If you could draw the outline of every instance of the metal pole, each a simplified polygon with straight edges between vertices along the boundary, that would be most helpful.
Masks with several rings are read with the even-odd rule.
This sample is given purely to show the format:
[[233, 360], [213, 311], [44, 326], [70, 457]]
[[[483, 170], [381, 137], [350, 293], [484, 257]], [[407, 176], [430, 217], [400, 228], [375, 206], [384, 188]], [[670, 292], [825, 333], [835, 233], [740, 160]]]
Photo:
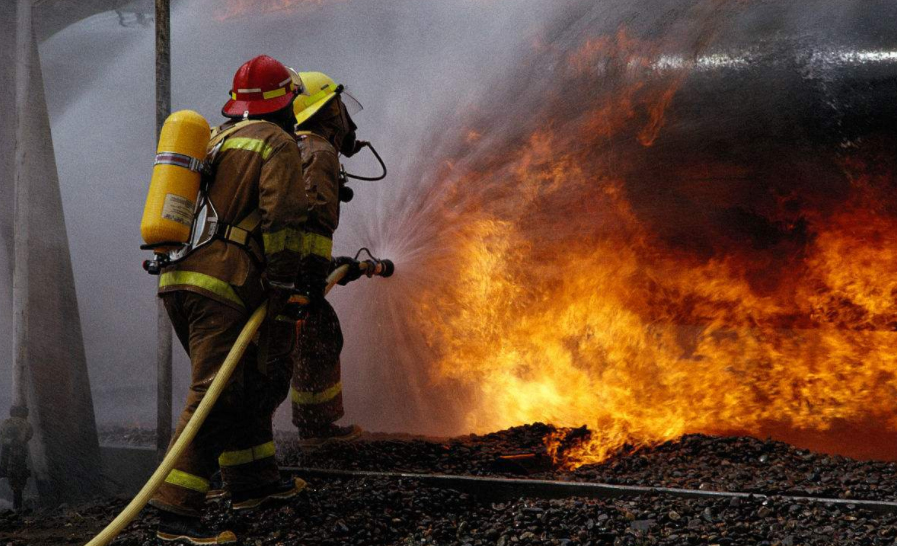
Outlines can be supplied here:
[[29, 181], [25, 179], [26, 143], [26, 115], [29, 98], [29, 84], [33, 61], [31, 57], [33, 36], [31, 0], [18, 0], [17, 5], [15, 114], [16, 132], [15, 161], [14, 246], [13, 299], [13, 349], [14, 355], [13, 378], [13, 406], [27, 407], [26, 368], [28, 364], [28, 307], [29, 275], [28, 252], [30, 239], [29, 210]]
[[[159, 299], [157, 309], [157, 447], [159, 461], [163, 458], [171, 440], [172, 430], [172, 328], [166, 311], [161, 299]], [[171, 75], [170, 52], [170, 0], [155, 0], [156, 56], [156, 118], [157, 138], [161, 130], [162, 126], [171, 112]]]

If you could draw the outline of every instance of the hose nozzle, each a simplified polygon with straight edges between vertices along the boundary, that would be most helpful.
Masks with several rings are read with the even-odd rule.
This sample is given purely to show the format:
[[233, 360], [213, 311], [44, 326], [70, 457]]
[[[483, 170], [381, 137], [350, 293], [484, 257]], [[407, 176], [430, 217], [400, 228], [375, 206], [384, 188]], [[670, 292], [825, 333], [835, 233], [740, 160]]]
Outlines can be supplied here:
[[[380, 259], [374, 256], [368, 248], [361, 248], [355, 255], [354, 260], [357, 264], [358, 269], [364, 272], [367, 277], [380, 276], [386, 278], [391, 277], [395, 271], [395, 266], [393, 261], [386, 259]], [[358, 260], [363, 253], [367, 254], [368, 259], [364, 260]]]
[[[358, 279], [363, 276], [370, 278], [377, 276], [386, 278], [392, 276], [395, 272], [395, 263], [391, 260], [378, 258], [373, 256], [367, 248], [361, 248], [354, 258], [346, 257], [339, 257], [334, 259], [335, 268], [328, 281], [332, 284], [336, 284], [345, 285]], [[360, 257], [363, 253], [367, 253], [367, 259], [361, 260]]]
[[371, 259], [360, 262], [360, 266], [369, 277], [374, 276], [378, 276], [386, 278], [391, 277], [395, 271], [395, 266], [393, 261], [386, 259], [381, 260], [375, 259]]

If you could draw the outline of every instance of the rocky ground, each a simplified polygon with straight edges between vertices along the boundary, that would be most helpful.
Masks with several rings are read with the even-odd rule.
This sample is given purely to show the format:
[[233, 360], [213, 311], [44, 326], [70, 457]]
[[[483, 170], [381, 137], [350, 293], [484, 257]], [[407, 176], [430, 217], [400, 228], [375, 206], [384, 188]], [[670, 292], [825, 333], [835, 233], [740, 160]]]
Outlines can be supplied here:
[[[234, 516], [222, 509], [211, 510], [210, 521], [233, 529], [246, 545], [412, 545], [627, 545], [749, 545], [754, 546], [825, 545], [893, 545], [897, 536], [897, 515], [876, 515], [854, 508], [835, 508], [781, 500], [689, 500], [652, 496], [616, 501], [519, 499], [505, 503], [484, 502], [457, 492], [421, 487], [411, 480], [399, 483], [376, 479], [353, 480], [320, 480], [294, 501], [278, 507], [270, 507], [250, 515]], [[5, 546], [83, 544], [124, 505], [124, 501], [112, 501], [42, 514], [0, 515], [0, 543]], [[114, 544], [140, 546], [152, 544], [153, 511], [147, 510], [139, 521], [128, 529]]]
[[[233, 528], [247, 545], [349, 544], [516, 545], [534, 544], [649, 545], [866, 545], [897, 545], [897, 515], [873, 514], [852, 505], [837, 507], [781, 499], [693, 500], [650, 495], [622, 500], [543, 500], [522, 498], [501, 502], [422, 485], [414, 480], [365, 479], [316, 479], [298, 500], [249, 515], [234, 516], [221, 506], [210, 511], [210, 521]], [[358, 443], [301, 454], [284, 436], [279, 440], [283, 463], [330, 468], [495, 475], [758, 492], [811, 494], [850, 498], [895, 499], [895, 464], [863, 462], [805, 452], [781, 443], [742, 438], [687, 437], [650, 449], [622, 453], [603, 464], [583, 467], [574, 472], [552, 469], [545, 458], [541, 439], [551, 427], [532, 425], [486, 435], [440, 441], [372, 436]], [[103, 500], [92, 504], [19, 515], [0, 511], [0, 546], [83, 544], [124, 506], [125, 500]], [[150, 509], [115, 542], [122, 545], [150, 545], [155, 515]], [[131, 432], [129, 437], [138, 445], [145, 435]], [[526, 455], [523, 459], [502, 460], [502, 455]]]

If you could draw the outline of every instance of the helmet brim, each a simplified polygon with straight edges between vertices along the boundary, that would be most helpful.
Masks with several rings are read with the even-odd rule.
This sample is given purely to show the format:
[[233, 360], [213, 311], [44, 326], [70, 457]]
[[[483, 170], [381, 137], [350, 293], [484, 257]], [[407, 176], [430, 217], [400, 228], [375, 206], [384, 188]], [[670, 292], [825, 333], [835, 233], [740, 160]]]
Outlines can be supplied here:
[[299, 112], [295, 112], [295, 103], [294, 106], [294, 116], [297, 126], [304, 124], [322, 109], [326, 105], [332, 101], [336, 96], [336, 94], [332, 94]]
[[247, 111], [249, 116], [254, 116], [270, 114], [278, 111], [290, 105], [293, 101], [296, 95], [293, 93], [287, 93], [281, 97], [265, 100], [245, 101], [229, 99], [222, 109], [222, 114], [226, 117], [232, 118], [243, 117]]

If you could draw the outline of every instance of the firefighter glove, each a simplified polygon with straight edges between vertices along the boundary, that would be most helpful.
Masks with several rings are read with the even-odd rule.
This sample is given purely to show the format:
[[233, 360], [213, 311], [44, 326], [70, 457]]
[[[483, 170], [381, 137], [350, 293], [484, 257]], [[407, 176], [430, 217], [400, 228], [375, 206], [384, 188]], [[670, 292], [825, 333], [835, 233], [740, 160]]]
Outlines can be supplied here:
[[345, 265], [349, 266], [348, 272], [338, 283], [339, 285], [344, 286], [360, 278], [364, 273], [360, 266], [360, 262], [350, 257], [341, 256], [343, 257], [337, 257], [333, 259], [333, 268], [336, 269]]
[[296, 286], [292, 283], [288, 283], [268, 281], [268, 302], [267, 319], [272, 320], [284, 312], [291, 296], [296, 293]]

